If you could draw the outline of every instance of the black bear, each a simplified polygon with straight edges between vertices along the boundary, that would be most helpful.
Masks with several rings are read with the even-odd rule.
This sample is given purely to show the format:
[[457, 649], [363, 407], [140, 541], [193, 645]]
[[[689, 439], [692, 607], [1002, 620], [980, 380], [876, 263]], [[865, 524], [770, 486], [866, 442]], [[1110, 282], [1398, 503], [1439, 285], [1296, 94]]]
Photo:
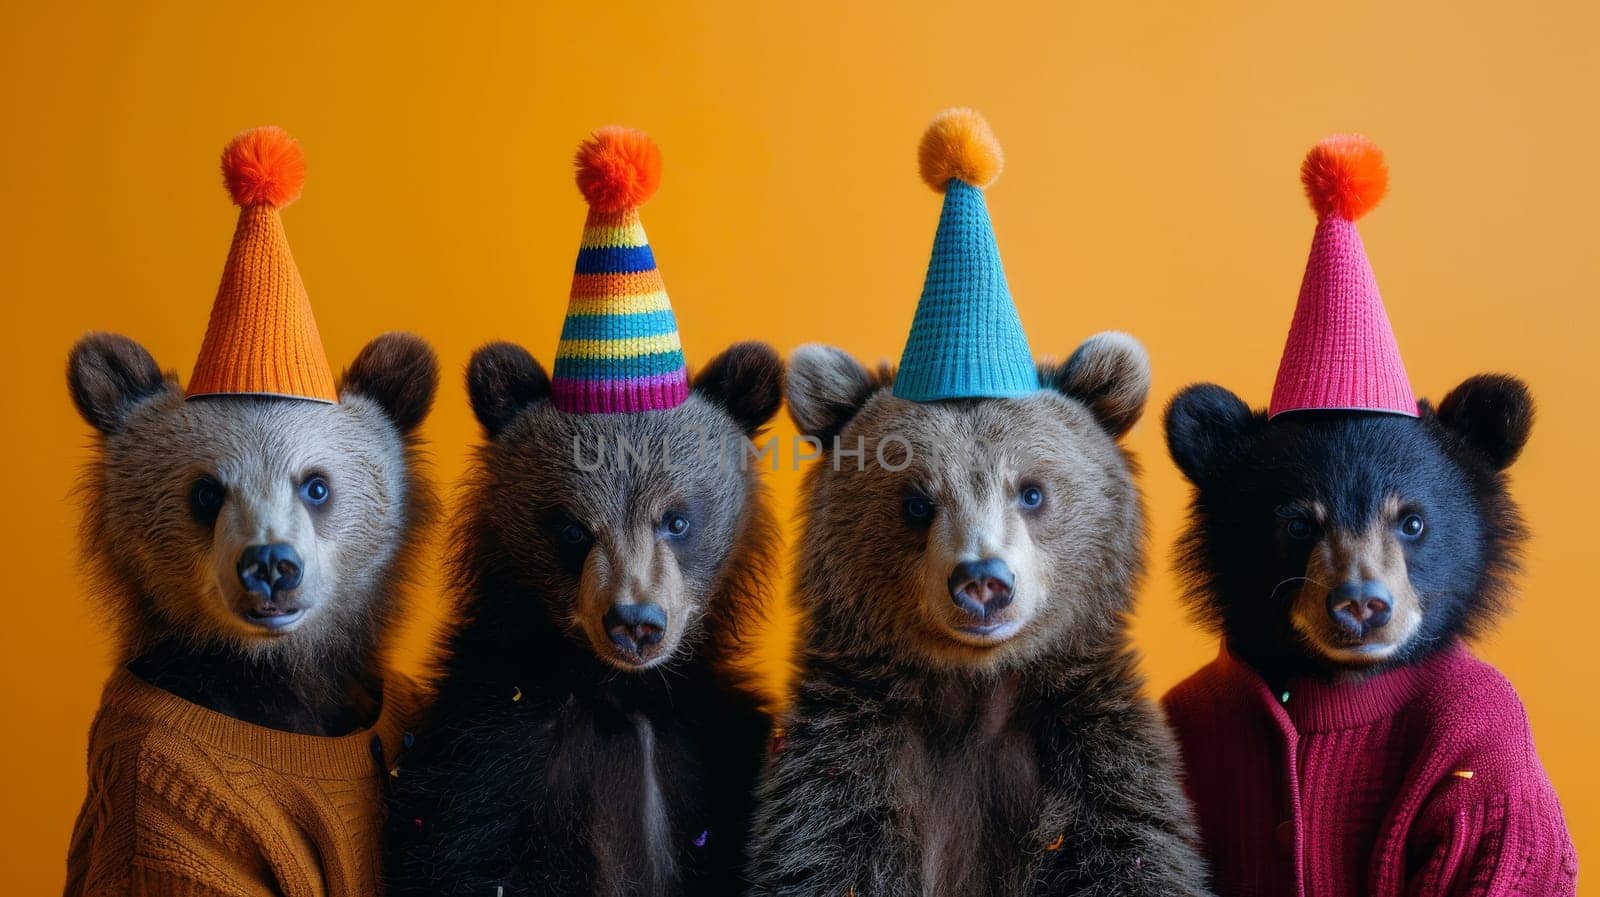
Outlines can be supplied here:
[[1165, 416], [1169, 453], [1195, 488], [1189, 527], [1177, 549], [1196, 620], [1223, 638], [1219, 658], [1170, 691], [1163, 702], [1182, 748], [1186, 777], [1218, 892], [1239, 895], [1574, 894], [1575, 859], [1558, 800], [1538, 759], [1524, 709], [1506, 678], [1468, 653], [1461, 642], [1487, 630], [1502, 611], [1525, 531], [1504, 476], [1529, 436], [1534, 406], [1526, 386], [1512, 377], [1485, 375], [1463, 381], [1435, 409], [1415, 399], [1354, 221], [1382, 197], [1388, 176], [1380, 151], [1363, 137], [1341, 135], [1320, 142], [1306, 158], [1301, 175], [1320, 220], [1269, 408], [1255, 412], [1219, 385], [1193, 385], [1173, 399]]
[[757, 471], [744, 455], [746, 441], [767, 424], [781, 402], [782, 361], [764, 344], [733, 346], [699, 372], [681, 406], [646, 413], [572, 414], [553, 405], [551, 381], [529, 353], [511, 344], [492, 344], [474, 354], [468, 376], [473, 409], [488, 437], [470, 477], [452, 565], [460, 594], [460, 621], [448, 639], [431, 716], [402, 762], [392, 791], [390, 895], [651, 895], [739, 893], [751, 793], [771, 731], [757, 691], [737, 673], [740, 629], [761, 613], [776, 559], [779, 534]]
[[1167, 694], [1164, 703], [1183, 750], [1187, 778], [1219, 894], [1293, 894], [1297, 879], [1317, 879], [1318, 893], [1378, 895], [1443, 892], [1423, 889], [1475, 883], [1472, 894], [1573, 894], [1575, 862], [1559, 804], [1539, 762], [1520, 700], [1502, 675], [1467, 653], [1459, 641], [1485, 632], [1502, 612], [1524, 529], [1502, 472], [1518, 455], [1532, 424], [1532, 400], [1521, 383], [1505, 376], [1471, 378], [1446, 396], [1436, 412], [1423, 402], [1418, 416], [1303, 411], [1270, 420], [1218, 385], [1194, 386], [1174, 398], [1166, 417], [1171, 455], [1196, 488], [1190, 526], [1179, 547], [1195, 618], [1224, 638], [1223, 656]]

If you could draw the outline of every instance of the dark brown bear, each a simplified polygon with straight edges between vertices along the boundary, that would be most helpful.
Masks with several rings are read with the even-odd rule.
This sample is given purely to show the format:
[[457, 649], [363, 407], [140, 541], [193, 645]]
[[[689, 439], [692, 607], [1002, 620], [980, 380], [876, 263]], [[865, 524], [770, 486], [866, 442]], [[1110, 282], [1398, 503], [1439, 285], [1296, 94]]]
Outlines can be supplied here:
[[1040, 369], [1046, 388], [1023, 398], [909, 402], [893, 396], [891, 371], [871, 373], [837, 348], [805, 346], [791, 359], [788, 401], [798, 427], [830, 450], [806, 476], [797, 596], [809, 619], [791, 724], [761, 783], [750, 874], [758, 895], [1172, 895], [1204, 894], [1188, 806], [1176, 779], [1175, 748], [1152, 703], [1145, 698], [1124, 628], [1143, 557], [1144, 527], [1132, 461], [1116, 442], [1141, 415], [1150, 382], [1146, 352], [1125, 334], [1105, 333], [1086, 341], [1065, 365]]
[[461, 611], [441, 666], [435, 710], [403, 763], [393, 793], [390, 895], [729, 895], [739, 893], [751, 794], [771, 728], [756, 693], [733, 669], [740, 627], [761, 611], [779, 538], [755, 464], [746, 463], [746, 440], [767, 424], [781, 402], [782, 364], [771, 348], [750, 342], [732, 347], [698, 373], [682, 406], [644, 413], [568, 414], [553, 407], [547, 374], [525, 350], [495, 343], [474, 354], [468, 377], [473, 408], [487, 435], [469, 479], [453, 558]]

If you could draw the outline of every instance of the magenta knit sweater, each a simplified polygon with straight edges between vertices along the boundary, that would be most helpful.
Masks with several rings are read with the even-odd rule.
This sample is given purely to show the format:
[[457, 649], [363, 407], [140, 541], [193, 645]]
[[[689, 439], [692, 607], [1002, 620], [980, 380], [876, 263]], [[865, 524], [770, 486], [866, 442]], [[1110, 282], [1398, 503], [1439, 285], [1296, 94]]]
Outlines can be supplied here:
[[1223, 897], [1421, 897], [1425, 895], [1575, 895], [1577, 858], [1556, 796], [1535, 751], [1524, 708], [1506, 678], [1456, 644], [1417, 666], [1392, 670], [1356, 684], [1298, 680], [1275, 696], [1255, 671], [1226, 652], [1171, 690], [1162, 701], [1183, 753], [1186, 787], [1194, 805], [1216, 892]]

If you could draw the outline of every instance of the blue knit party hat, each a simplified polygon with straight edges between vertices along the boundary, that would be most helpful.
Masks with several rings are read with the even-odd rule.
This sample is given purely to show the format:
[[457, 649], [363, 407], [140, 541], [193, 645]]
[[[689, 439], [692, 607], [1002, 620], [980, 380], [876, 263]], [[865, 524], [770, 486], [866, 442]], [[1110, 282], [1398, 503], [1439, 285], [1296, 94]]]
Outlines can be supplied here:
[[982, 190], [998, 177], [1003, 162], [1000, 147], [982, 116], [971, 109], [950, 109], [937, 116], [926, 132], [918, 152], [922, 179], [945, 196], [924, 285], [896, 377], [894, 395], [908, 400], [922, 402], [959, 398], [1023, 396], [1040, 388], [1031, 352], [1008, 286]]

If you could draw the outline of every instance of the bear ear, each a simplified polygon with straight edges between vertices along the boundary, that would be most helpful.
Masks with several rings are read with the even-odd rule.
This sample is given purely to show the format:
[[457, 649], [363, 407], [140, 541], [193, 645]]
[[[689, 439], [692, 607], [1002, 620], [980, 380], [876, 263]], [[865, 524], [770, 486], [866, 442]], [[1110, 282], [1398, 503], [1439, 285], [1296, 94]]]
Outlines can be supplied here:
[[1527, 441], [1535, 415], [1534, 402], [1529, 390], [1521, 380], [1507, 375], [1486, 374], [1470, 378], [1453, 389], [1441, 402], [1437, 412], [1439, 422], [1482, 452], [1497, 470], [1504, 470], [1515, 461]]
[[169, 389], [176, 391], [176, 383], [165, 378], [150, 353], [134, 340], [117, 334], [91, 333], [80, 339], [70, 351], [67, 369], [68, 386], [75, 404], [83, 419], [103, 435], [112, 435], [121, 431], [130, 413], [142, 402]]
[[436, 355], [428, 343], [413, 333], [391, 332], [379, 336], [368, 343], [340, 378], [339, 394], [357, 393], [378, 403], [403, 434], [409, 434], [421, 423], [430, 410], [439, 383], [439, 368]]
[[1238, 438], [1264, 419], [1264, 415], [1253, 414], [1247, 404], [1231, 391], [1214, 384], [1196, 384], [1185, 388], [1172, 399], [1165, 412], [1165, 430], [1169, 452], [1176, 464], [1189, 480], [1198, 486], [1209, 480], [1228, 451], [1235, 445]]
[[467, 383], [470, 400], [474, 413], [489, 438], [494, 439], [528, 406], [550, 397], [551, 387], [549, 377], [534, 357], [520, 346], [506, 342], [494, 342], [479, 348], [469, 360]]
[[826, 448], [882, 384], [874, 380], [866, 368], [841, 349], [823, 344], [807, 344], [796, 349], [790, 358], [786, 390], [788, 410], [801, 434], [815, 438]]
[[1125, 332], [1107, 331], [1090, 337], [1058, 368], [1042, 368], [1040, 374], [1044, 385], [1085, 404], [1113, 437], [1121, 437], [1141, 418], [1150, 390], [1151, 374], [1148, 354], [1139, 342]]
[[722, 407], [737, 421], [747, 436], [753, 436], [773, 418], [783, 400], [784, 365], [776, 351], [766, 343], [752, 341], [735, 344], [710, 361], [694, 378], [692, 389]]

